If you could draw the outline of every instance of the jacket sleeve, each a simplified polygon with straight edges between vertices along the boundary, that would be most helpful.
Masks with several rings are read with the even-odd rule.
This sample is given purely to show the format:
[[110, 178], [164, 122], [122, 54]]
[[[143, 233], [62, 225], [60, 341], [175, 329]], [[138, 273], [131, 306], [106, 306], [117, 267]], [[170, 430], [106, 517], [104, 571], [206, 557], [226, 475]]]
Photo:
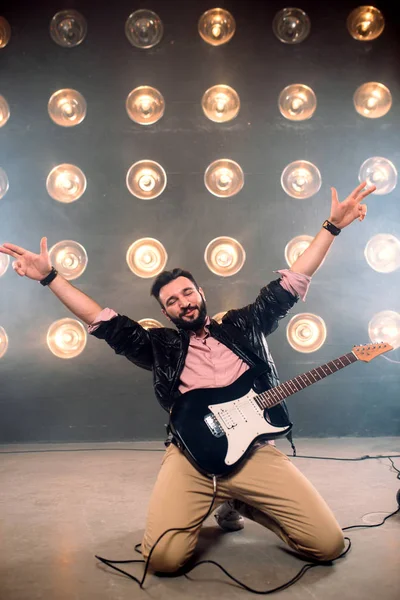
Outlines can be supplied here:
[[293, 306], [297, 302], [298, 298], [287, 291], [280, 285], [280, 278], [271, 282], [266, 286], [262, 288], [254, 303], [252, 303], [240, 309], [229, 310], [223, 318], [223, 323], [232, 324], [239, 328], [249, 338], [253, 337], [252, 332], [257, 331], [259, 336], [260, 332], [266, 336], [276, 330], [278, 326], [279, 320], [283, 318]]
[[100, 339], [104, 339], [115, 352], [117, 354], [124, 356], [136, 365], [147, 370], [152, 370], [153, 364], [153, 355], [152, 346], [149, 333], [140, 325], [136, 322], [123, 315], [118, 315], [110, 320], [102, 322], [99, 326], [91, 335]]

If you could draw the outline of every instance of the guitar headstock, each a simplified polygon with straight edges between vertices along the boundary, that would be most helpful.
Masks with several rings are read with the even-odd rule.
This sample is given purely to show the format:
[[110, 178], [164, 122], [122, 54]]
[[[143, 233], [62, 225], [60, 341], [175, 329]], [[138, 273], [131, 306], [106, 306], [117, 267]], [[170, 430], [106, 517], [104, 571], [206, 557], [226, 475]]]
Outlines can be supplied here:
[[360, 360], [364, 362], [369, 362], [376, 357], [389, 351], [394, 349], [390, 344], [381, 342], [377, 343], [379, 342], [366, 345], [354, 346], [352, 349], [353, 354]]

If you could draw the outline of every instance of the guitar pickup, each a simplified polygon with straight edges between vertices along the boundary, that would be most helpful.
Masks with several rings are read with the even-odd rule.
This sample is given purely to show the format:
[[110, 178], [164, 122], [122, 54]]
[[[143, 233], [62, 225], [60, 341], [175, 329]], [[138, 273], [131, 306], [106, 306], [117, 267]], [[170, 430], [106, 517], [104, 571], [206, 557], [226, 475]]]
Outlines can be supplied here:
[[237, 426], [237, 422], [232, 418], [231, 411], [224, 409], [220, 409], [218, 412], [218, 417], [222, 420], [224, 424], [227, 429], [231, 429]]

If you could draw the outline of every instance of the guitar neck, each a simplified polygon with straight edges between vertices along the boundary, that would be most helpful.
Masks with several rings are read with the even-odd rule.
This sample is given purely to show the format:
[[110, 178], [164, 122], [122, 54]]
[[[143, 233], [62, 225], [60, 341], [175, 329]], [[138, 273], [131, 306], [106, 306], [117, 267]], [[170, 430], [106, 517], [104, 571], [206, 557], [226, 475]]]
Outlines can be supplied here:
[[257, 395], [256, 400], [260, 407], [266, 409], [271, 408], [279, 404], [288, 397], [296, 393], [334, 373], [350, 365], [358, 360], [354, 353], [351, 352], [300, 375], [262, 393]]

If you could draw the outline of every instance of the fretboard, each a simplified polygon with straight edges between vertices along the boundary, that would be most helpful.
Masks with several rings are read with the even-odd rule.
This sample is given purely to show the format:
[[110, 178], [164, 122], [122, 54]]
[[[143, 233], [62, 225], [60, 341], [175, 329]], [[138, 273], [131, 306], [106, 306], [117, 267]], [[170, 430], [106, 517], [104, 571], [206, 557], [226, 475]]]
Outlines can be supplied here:
[[279, 404], [286, 398], [298, 392], [345, 367], [357, 361], [357, 357], [351, 352], [336, 359], [300, 375], [273, 388], [257, 395], [254, 399], [260, 407], [265, 409], [270, 408]]

